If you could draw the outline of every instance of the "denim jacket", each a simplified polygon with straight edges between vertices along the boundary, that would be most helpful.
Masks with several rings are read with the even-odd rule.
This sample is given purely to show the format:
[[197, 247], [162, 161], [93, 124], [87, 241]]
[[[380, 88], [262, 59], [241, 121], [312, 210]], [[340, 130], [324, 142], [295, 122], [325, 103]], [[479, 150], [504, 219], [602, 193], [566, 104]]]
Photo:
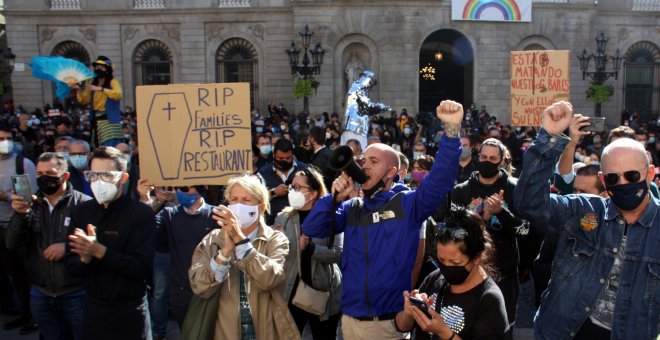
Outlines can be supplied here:
[[[626, 222], [609, 200], [593, 195], [573, 195], [561, 196], [550, 194], [549, 180], [558, 159], [569, 140], [564, 136], [553, 136], [542, 129], [532, 146], [525, 152], [523, 169], [515, 191], [514, 204], [522, 216], [549, 233], [554, 233], [558, 238], [557, 250], [552, 266], [552, 277], [547, 289], [543, 294], [541, 304], [535, 318], [535, 338], [540, 339], [565, 339], [574, 337], [595, 308], [597, 300], [604, 288], [621, 244]], [[651, 197], [649, 204], [638, 221], [628, 226], [626, 246], [616, 298], [611, 335], [611, 339], [654, 339], [660, 331], [660, 215], [660, 201]]]

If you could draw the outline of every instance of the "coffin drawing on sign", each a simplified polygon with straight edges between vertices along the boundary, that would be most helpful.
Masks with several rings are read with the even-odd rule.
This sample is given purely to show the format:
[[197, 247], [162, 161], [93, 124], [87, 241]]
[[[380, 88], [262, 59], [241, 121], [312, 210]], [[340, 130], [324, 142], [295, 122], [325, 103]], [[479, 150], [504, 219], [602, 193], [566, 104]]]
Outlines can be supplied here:
[[[170, 180], [179, 178], [183, 154], [183, 150], [188, 133], [182, 134], [172, 133], [172, 131], [184, 129], [189, 131], [192, 121], [192, 117], [184, 91], [176, 93], [160, 93], [153, 96], [147, 115], [147, 126], [160, 172], [163, 179]], [[172, 157], [164, 156], [169, 154], [179, 155]]]

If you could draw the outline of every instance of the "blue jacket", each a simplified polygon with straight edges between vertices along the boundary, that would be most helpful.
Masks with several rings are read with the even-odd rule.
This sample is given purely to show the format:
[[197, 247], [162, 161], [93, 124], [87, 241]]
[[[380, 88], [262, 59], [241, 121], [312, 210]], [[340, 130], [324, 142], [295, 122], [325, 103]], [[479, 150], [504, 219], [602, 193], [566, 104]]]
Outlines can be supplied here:
[[[620, 247], [625, 226], [624, 220], [610, 200], [592, 195], [574, 195], [560, 196], [550, 193], [548, 181], [551, 177], [557, 160], [568, 142], [566, 137], [552, 136], [542, 129], [532, 146], [525, 152], [523, 169], [515, 191], [514, 203], [519, 212], [535, 225], [558, 237], [558, 244], [552, 267], [552, 277], [547, 289], [543, 294], [541, 304], [535, 319], [535, 338], [540, 339], [567, 339], [573, 337], [587, 320], [607, 282], [608, 277]], [[653, 339], [660, 331], [660, 235], [660, 201], [652, 197], [649, 204], [638, 221], [628, 227], [626, 248], [615, 303], [611, 339]]]
[[[342, 288], [341, 307], [344, 314], [355, 317], [376, 316], [398, 312], [403, 309], [402, 291], [411, 289], [411, 275], [419, 243], [419, 234], [422, 222], [436, 210], [453, 186], [461, 150], [460, 139], [443, 136], [434, 164], [429, 174], [417, 190], [412, 191], [400, 183], [395, 183], [389, 191], [380, 192], [372, 199], [355, 198], [342, 203], [335, 213], [335, 228], [337, 233], [344, 232], [344, 246], [341, 260], [342, 280]], [[318, 201], [302, 225], [304, 234], [311, 237], [324, 238], [328, 236], [332, 197], [327, 195]]]

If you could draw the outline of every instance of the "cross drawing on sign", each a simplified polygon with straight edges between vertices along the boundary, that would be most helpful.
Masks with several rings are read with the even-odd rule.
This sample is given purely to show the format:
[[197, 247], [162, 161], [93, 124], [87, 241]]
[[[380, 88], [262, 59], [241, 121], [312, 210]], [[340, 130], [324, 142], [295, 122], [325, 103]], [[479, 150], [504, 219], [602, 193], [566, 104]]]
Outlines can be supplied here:
[[172, 107], [170, 102], [168, 100], [167, 107], [165, 107], [161, 110], [167, 111], [168, 115], [168, 121], [171, 120], [171, 111], [176, 109], [176, 107]]

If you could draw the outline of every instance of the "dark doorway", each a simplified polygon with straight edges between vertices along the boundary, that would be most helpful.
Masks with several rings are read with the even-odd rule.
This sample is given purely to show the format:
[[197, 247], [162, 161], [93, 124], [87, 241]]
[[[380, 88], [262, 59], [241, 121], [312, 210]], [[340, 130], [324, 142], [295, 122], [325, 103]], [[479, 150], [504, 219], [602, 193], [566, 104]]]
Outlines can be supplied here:
[[474, 54], [471, 43], [463, 34], [451, 29], [442, 29], [433, 33], [425, 40], [420, 49], [419, 80], [419, 111], [434, 111], [441, 100], [449, 99], [459, 102], [465, 107], [469, 107], [473, 99], [473, 74]]

